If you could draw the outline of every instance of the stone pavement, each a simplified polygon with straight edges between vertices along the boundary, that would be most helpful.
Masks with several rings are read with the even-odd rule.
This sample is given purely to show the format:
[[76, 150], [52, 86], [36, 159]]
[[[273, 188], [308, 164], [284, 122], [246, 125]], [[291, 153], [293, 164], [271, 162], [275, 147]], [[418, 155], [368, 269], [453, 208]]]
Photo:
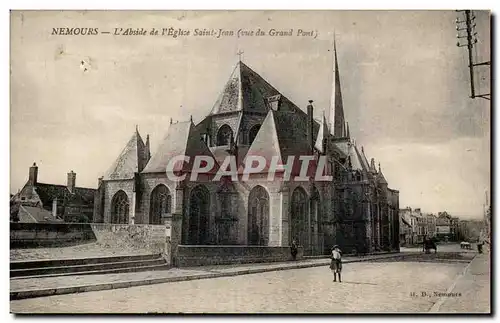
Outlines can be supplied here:
[[466, 313], [491, 313], [491, 301], [490, 288], [491, 284], [490, 271], [490, 254], [478, 254], [464, 271], [463, 275], [459, 276], [447, 291], [435, 305], [431, 308], [430, 312], [438, 313], [455, 313], [459, 312]]
[[[417, 262], [413, 261], [381, 262], [364, 261], [345, 264], [342, 283], [332, 283], [332, 274], [327, 266], [320, 266], [298, 269], [272, 271], [255, 274], [197, 280], [193, 280], [109, 290], [17, 300], [10, 301], [10, 309], [12, 313], [181, 313], [353, 313], [426, 313], [440, 297], [434, 296], [434, 292], [446, 292], [457, 276], [461, 274], [467, 265], [466, 263]], [[427, 291], [430, 296], [425, 298], [418, 295], [423, 291]]]
[[[325, 266], [330, 263], [330, 259], [320, 258], [318, 259], [310, 259], [292, 262], [232, 265], [210, 266], [186, 268], [174, 268], [165, 270], [97, 275], [82, 275], [39, 278], [18, 278], [10, 280], [11, 299], [19, 299], [44, 296], [103, 290], [122, 288], [145, 285], [191, 280], [213, 278], [291, 269]], [[367, 261], [387, 258], [402, 257], [404, 253], [384, 254], [357, 257], [344, 257], [344, 263]]]

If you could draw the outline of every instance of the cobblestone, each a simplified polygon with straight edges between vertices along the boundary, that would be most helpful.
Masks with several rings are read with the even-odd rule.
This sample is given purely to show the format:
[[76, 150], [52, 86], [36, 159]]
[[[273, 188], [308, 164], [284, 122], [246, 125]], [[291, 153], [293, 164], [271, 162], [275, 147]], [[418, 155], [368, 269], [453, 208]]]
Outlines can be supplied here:
[[[333, 283], [330, 271], [326, 266], [261, 273], [239, 276], [151, 285], [104, 291], [11, 301], [11, 311], [17, 313], [131, 313], [164, 312], [175, 313], [179, 312], [192, 313], [214, 312], [233, 313], [299, 313], [303, 312], [334, 313], [367, 312], [371, 313], [384, 312], [396, 313], [427, 312], [440, 297], [433, 296], [433, 292], [446, 292], [448, 288], [465, 267], [464, 263], [456, 264], [403, 262], [360, 262], [345, 264], [342, 283]], [[419, 296], [421, 291], [429, 291], [430, 297], [412, 297], [412, 292]]]

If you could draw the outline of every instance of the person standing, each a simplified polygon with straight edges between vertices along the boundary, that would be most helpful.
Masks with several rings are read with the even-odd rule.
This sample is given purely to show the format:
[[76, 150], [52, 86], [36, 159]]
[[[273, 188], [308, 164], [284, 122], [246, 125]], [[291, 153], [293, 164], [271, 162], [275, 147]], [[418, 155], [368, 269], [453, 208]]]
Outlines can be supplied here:
[[342, 260], [342, 253], [338, 245], [336, 245], [332, 248], [331, 261], [330, 268], [333, 273], [334, 277], [334, 282], [338, 281], [337, 280], [337, 275], [338, 273], [339, 282], [341, 282]]
[[291, 246], [291, 252], [292, 258], [295, 262], [296, 259], [296, 255], [297, 257], [298, 250], [295, 240], [293, 240]]

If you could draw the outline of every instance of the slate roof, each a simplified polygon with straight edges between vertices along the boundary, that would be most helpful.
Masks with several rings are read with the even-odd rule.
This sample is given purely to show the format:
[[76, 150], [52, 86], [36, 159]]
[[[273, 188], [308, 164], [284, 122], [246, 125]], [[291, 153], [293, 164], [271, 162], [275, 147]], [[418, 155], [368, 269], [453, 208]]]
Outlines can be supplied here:
[[142, 171], [147, 161], [145, 145], [138, 131], [136, 130], [116, 160], [108, 170], [104, 176], [104, 180], [123, 179], [133, 179], [136, 172]]
[[[152, 157], [142, 172], [143, 173], [164, 173], [171, 158], [181, 155], [189, 156], [190, 160], [189, 163], [185, 163], [183, 170], [185, 171], [191, 168], [194, 161], [194, 157], [198, 155], [209, 156], [214, 158], [213, 154], [202, 139], [202, 133], [199, 128], [197, 129], [191, 121], [190, 121], [171, 124], [164, 139], [161, 143], [156, 153]], [[181, 165], [180, 163], [176, 163], [177, 167]], [[180, 170], [182, 169], [176, 168], [173, 170]]]
[[77, 187], [74, 188], [74, 192], [72, 193], [68, 190], [67, 186], [63, 185], [48, 184], [42, 183], [37, 183], [35, 187], [35, 191], [41, 200], [44, 207], [51, 207], [52, 201], [56, 198], [61, 201], [72, 204], [85, 205], [91, 207], [94, 203], [94, 196], [96, 189]]
[[345, 141], [335, 142], [335, 144], [343, 154], [350, 158], [351, 164], [353, 170], [365, 171], [369, 170], [366, 168], [368, 167], [363, 160], [362, 154], [359, 151], [356, 145], [350, 140], [346, 139]]
[[380, 184], [388, 184], [388, 183], [385, 178], [380, 168], [379, 169], [379, 173], [378, 171], [377, 179]]
[[323, 140], [328, 138], [330, 134], [329, 132], [328, 125], [326, 119], [326, 118], [323, 114], [323, 117], [320, 123], [320, 126], [318, 131], [318, 135], [316, 136], [315, 147], [318, 151], [323, 152]]
[[19, 209], [19, 213], [18, 214], [19, 218], [19, 222], [24, 223], [29, 223], [50, 222], [63, 222], [63, 220], [59, 218], [54, 218], [52, 213], [42, 208], [38, 207], [27, 206], [21, 205]]
[[209, 115], [222, 113], [243, 111], [267, 113], [269, 109], [267, 98], [277, 95], [281, 95], [281, 109], [291, 111], [301, 110], [296, 106], [263, 78], [244, 63], [240, 61], [235, 67], [229, 79], [215, 103]]
[[[298, 173], [300, 169], [299, 155], [311, 155], [311, 148], [308, 141], [307, 130], [308, 115], [302, 111], [298, 112], [283, 111], [281, 110], [276, 111], [270, 110], [263, 123], [254, 141], [250, 147], [247, 156], [251, 155], [264, 156], [268, 162], [268, 164], [265, 169], [266, 170], [273, 156], [278, 156], [278, 162], [286, 163], [289, 156], [295, 156], [295, 161], [292, 167], [292, 175]], [[321, 126], [314, 120], [313, 127], [313, 143], [316, 141]]]

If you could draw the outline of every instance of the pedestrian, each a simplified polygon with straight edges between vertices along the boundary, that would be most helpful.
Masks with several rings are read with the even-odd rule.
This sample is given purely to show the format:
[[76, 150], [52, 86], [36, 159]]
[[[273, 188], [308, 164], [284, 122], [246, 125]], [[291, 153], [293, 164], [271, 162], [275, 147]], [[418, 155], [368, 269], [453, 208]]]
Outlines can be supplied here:
[[295, 240], [293, 240], [291, 246], [291, 252], [292, 258], [295, 262], [296, 259], [296, 255], [297, 257], [298, 250]]
[[483, 253], [482, 249], [484, 242], [480, 241], [479, 241], [477, 245], [478, 251], [478, 253], [482, 254]]
[[331, 261], [330, 268], [333, 273], [334, 277], [334, 282], [338, 281], [337, 280], [337, 275], [338, 273], [339, 282], [341, 282], [342, 259], [342, 252], [337, 244], [332, 248]]

